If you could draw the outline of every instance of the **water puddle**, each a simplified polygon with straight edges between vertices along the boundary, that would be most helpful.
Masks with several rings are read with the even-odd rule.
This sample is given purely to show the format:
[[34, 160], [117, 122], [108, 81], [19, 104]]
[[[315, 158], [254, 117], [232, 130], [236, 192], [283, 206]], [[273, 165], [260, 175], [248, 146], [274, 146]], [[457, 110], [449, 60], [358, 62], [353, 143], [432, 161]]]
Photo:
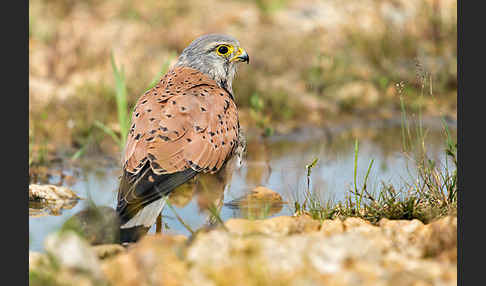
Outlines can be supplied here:
[[[179, 190], [176, 197], [171, 198], [172, 207], [185, 223], [195, 230], [205, 225], [208, 219], [208, 214], [204, 209], [211, 203], [222, 206], [220, 216], [224, 220], [235, 217], [256, 218], [293, 214], [293, 202], [297, 200], [302, 202], [304, 198], [303, 193], [307, 186], [305, 166], [317, 158], [319, 159], [311, 174], [311, 188], [324, 200], [338, 201], [343, 199], [346, 191], [353, 185], [355, 138], [359, 139], [358, 165], [357, 172], [360, 186], [372, 159], [374, 162], [368, 180], [369, 191], [378, 190], [383, 182], [392, 184], [398, 188], [413, 179], [415, 172], [413, 162], [405, 156], [402, 150], [402, 140], [399, 120], [365, 123], [336, 126], [330, 129], [302, 129], [288, 135], [280, 135], [265, 139], [248, 134], [247, 155], [242, 167], [225, 180], [209, 176], [194, 186], [189, 185]], [[66, 208], [56, 212], [47, 212], [40, 206], [31, 206], [29, 221], [29, 250], [43, 251], [43, 242], [46, 235], [59, 229], [66, 220], [87, 207], [89, 198], [98, 206], [115, 207], [118, 178], [121, 174], [118, 163], [114, 160], [91, 160], [84, 161], [84, 166], [68, 172], [68, 175], [75, 175], [77, 179], [70, 188], [83, 198], [70, 208]], [[448, 165], [451, 172], [454, 168], [451, 162], [447, 160], [444, 150], [446, 138], [440, 120], [425, 121], [425, 146], [428, 156], [444, 166]], [[283, 202], [264, 206], [252, 205], [240, 208], [238, 202], [250, 191], [258, 186], [264, 186], [281, 194]], [[164, 232], [189, 235], [189, 231], [176, 217], [172, 209], [165, 207], [163, 215]], [[455, 121], [449, 127], [454, 139], [456, 135]], [[57, 182], [60, 178], [52, 177], [51, 182]], [[150, 231], [155, 232], [155, 225]]]

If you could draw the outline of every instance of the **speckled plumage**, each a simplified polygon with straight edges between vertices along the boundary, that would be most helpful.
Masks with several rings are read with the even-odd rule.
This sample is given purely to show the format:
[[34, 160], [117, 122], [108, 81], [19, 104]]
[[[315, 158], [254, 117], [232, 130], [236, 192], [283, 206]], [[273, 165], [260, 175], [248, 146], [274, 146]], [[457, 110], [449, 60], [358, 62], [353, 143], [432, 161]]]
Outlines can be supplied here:
[[[133, 111], [131, 124], [123, 157], [123, 173], [118, 193], [117, 212], [121, 219], [122, 227], [133, 227], [141, 224], [133, 219], [137, 214], [141, 216], [143, 208], [169, 194], [174, 188], [190, 179], [199, 173], [216, 173], [236, 153], [241, 152], [242, 146], [237, 109], [232, 92], [232, 80], [236, 73], [236, 62], [248, 61], [247, 52], [236, 54], [239, 43], [230, 36], [212, 34], [196, 39], [184, 50], [175, 66], [161, 79], [159, 83], [139, 98]], [[214, 48], [222, 44], [234, 45], [235, 54], [224, 57], [215, 53]], [[146, 228], [155, 220], [151, 211], [150, 218], [140, 219]]]
[[239, 125], [236, 105], [232, 99], [232, 95], [220, 87], [211, 79], [197, 70], [185, 67], [177, 67], [164, 76], [161, 82], [142, 96], [139, 100], [133, 112], [131, 128], [129, 132], [124, 159], [126, 172], [137, 174], [147, 160], [156, 174], [165, 174], [192, 168], [197, 171], [214, 172], [220, 168], [237, 142]]

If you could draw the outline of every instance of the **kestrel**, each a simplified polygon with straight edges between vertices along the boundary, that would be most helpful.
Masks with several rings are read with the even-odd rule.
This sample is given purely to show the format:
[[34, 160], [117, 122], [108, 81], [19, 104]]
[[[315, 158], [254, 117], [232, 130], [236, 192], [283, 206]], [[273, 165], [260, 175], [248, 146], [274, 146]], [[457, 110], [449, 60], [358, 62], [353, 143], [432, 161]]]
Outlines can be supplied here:
[[235, 76], [238, 63], [245, 62], [249, 63], [249, 56], [236, 39], [228, 35], [210, 34], [199, 37], [184, 49], [173, 68], [162, 77], [159, 83], [140, 97], [132, 113], [131, 124], [123, 156], [123, 172], [118, 191], [116, 210], [121, 222], [121, 242], [134, 241], [147, 232], [154, 223], [164, 207], [166, 198], [175, 188], [191, 179], [199, 173], [218, 173], [230, 159], [240, 155], [244, 147], [238, 119], [238, 112], [232, 88], [232, 82]]

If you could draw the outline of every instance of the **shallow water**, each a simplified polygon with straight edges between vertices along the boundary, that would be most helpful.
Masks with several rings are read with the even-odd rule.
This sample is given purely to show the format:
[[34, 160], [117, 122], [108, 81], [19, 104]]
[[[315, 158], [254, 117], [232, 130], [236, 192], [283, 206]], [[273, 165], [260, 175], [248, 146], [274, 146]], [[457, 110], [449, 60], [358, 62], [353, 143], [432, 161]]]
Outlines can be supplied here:
[[[319, 159], [311, 174], [311, 188], [324, 200], [338, 201], [343, 199], [346, 193], [353, 185], [355, 139], [359, 139], [358, 166], [357, 171], [358, 185], [361, 185], [371, 160], [374, 160], [367, 184], [371, 191], [378, 190], [383, 182], [392, 184], [397, 188], [413, 181], [415, 172], [413, 162], [402, 153], [402, 140], [399, 120], [388, 120], [337, 125], [327, 129], [302, 129], [287, 135], [279, 135], [264, 139], [248, 134], [247, 154], [241, 168], [235, 171], [224, 188], [224, 203], [228, 203], [242, 196], [255, 187], [261, 185], [278, 192], [288, 204], [278, 207], [265, 210], [265, 216], [291, 215], [293, 211], [293, 203], [296, 199], [302, 203], [304, 197], [303, 192], [307, 188], [306, 167], [315, 158]], [[118, 178], [120, 174], [118, 163], [114, 160], [98, 159], [86, 159], [81, 167], [68, 171], [76, 176], [77, 180], [70, 188], [83, 198], [90, 198], [98, 205], [115, 207]], [[59, 215], [29, 216], [29, 250], [43, 251], [43, 242], [46, 235], [59, 229], [66, 220], [86, 207], [88, 200], [81, 200], [73, 208], [64, 210]], [[207, 213], [202, 210], [208, 201], [218, 202], [218, 195], [205, 196], [204, 192], [192, 191], [188, 189], [172, 201], [175, 211], [194, 231], [206, 223]], [[426, 133], [425, 146], [428, 156], [444, 166], [448, 165], [451, 173], [455, 167], [446, 157], [444, 151], [446, 138], [440, 120], [431, 119], [424, 121]], [[164, 232], [190, 235], [189, 231], [179, 222], [171, 209], [166, 207], [163, 213]], [[223, 220], [235, 217], [259, 218], [263, 212], [257, 214], [223, 204], [220, 215]], [[218, 187], [222, 183], [210, 177], [206, 182], [206, 190]], [[456, 137], [455, 121], [449, 125], [454, 141]], [[53, 177], [52, 183], [58, 182], [59, 178]], [[155, 225], [150, 231], [155, 232]]]

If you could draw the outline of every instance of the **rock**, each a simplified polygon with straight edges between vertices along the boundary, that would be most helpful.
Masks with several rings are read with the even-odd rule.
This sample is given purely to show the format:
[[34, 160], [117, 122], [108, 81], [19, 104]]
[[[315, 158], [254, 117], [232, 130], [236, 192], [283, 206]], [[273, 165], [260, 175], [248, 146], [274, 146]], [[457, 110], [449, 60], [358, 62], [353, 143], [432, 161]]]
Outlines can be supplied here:
[[381, 220], [376, 226], [360, 218], [353, 218], [318, 221], [308, 216], [291, 217], [283, 216], [264, 220], [229, 219], [225, 225], [229, 231], [219, 228], [198, 232], [189, 240], [182, 236], [168, 235], [149, 235], [124, 250], [111, 245], [117, 254], [102, 260], [103, 273], [111, 285], [455, 285], [457, 281], [457, 254], [454, 259], [454, 250], [457, 252], [457, 242], [453, 237], [457, 229], [457, 218], [446, 217], [426, 225], [416, 220]]
[[125, 251], [125, 248], [119, 244], [104, 244], [100, 245], [94, 246], [92, 248], [95, 253], [99, 259], [105, 259], [119, 254]]
[[384, 231], [392, 233], [397, 233], [397, 232], [409, 234], [414, 233], [418, 228], [423, 227], [424, 224], [420, 221], [416, 219], [412, 220], [391, 220], [384, 218], [379, 221], [379, 225]]
[[428, 233], [424, 231], [424, 233], [429, 235], [424, 242], [424, 255], [427, 257], [433, 257], [440, 256], [441, 259], [445, 259], [447, 261], [457, 261], [457, 217], [453, 216], [449, 216], [440, 219], [431, 223], [426, 226], [430, 229]]
[[320, 232], [326, 235], [327, 236], [335, 234], [339, 234], [343, 232], [344, 232], [344, 227], [342, 222], [339, 218], [335, 218], [337, 219], [323, 221], [320, 230]]
[[[322, 223], [320, 231], [301, 232], [290, 235], [277, 235], [272, 231], [266, 231], [262, 221], [249, 221], [245, 223], [236, 220], [226, 222], [230, 232], [219, 230], [199, 234], [188, 249], [186, 257], [191, 266], [190, 273], [191, 281], [203, 281], [207, 284], [230, 285], [230, 281], [238, 281], [239, 285], [273, 285], [281, 283], [288, 285], [300, 285], [304, 276], [310, 284], [341, 285], [427, 285], [431, 284], [455, 285], [457, 261], [428, 260], [423, 252], [421, 257], [403, 247], [396, 247], [399, 238], [388, 231], [361, 219], [349, 218], [342, 222], [338, 220], [326, 221]], [[424, 226], [414, 221], [396, 221], [388, 224], [405, 228], [405, 233], [417, 235], [423, 231]], [[287, 217], [282, 220], [285, 230], [292, 224]], [[439, 225], [446, 225], [443, 220], [430, 227], [439, 229]], [[430, 243], [435, 244], [439, 238], [435, 237]], [[282, 233], [292, 233], [287, 230]], [[231, 278], [225, 273], [231, 273]], [[257, 233], [261, 235], [248, 235]]]
[[73, 208], [81, 198], [76, 195], [73, 191], [65, 187], [61, 187], [53, 185], [47, 185], [29, 184], [29, 216], [36, 217], [47, 215], [60, 215], [63, 210]]
[[190, 282], [187, 278], [188, 267], [186, 263], [183, 259], [185, 249], [186, 237], [178, 235], [172, 236], [171, 235], [146, 235], [137, 243], [132, 246], [126, 251], [112, 258], [103, 261], [103, 270], [106, 276], [112, 285], [186, 285]]
[[279, 236], [307, 232], [318, 231], [320, 227], [320, 222], [307, 216], [289, 217], [291, 216], [279, 216], [277, 217], [261, 220], [231, 219], [227, 220], [225, 224], [226, 228], [231, 232], [241, 235], [248, 234], [253, 234], [257, 233], [271, 235], [275, 235]]
[[380, 220], [379, 225], [381, 230], [384, 235], [394, 242], [394, 249], [397, 251], [407, 253], [408, 256], [418, 257], [422, 257], [424, 253], [424, 243], [429, 237], [429, 229], [424, 227], [424, 224], [418, 220], [391, 220], [384, 218]]
[[46, 259], [45, 254], [39, 253], [41, 252], [29, 251], [29, 270], [38, 268], [38, 267], [44, 263]]
[[87, 242], [75, 233], [71, 231], [65, 231], [63, 232], [55, 233], [48, 236], [45, 240], [44, 244], [46, 252], [53, 257], [56, 262], [62, 267], [70, 269], [79, 270], [91, 273], [96, 278], [102, 278], [101, 266], [96, 255]]
[[108, 244], [119, 243], [119, 220], [115, 210], [112, 207], [89, 205], [87, 208], [75, 214], [64, 223], [62, 227], [63, 230], [72, 230], [76, 232], [89, 242], [89, 243], [94, 245], [101, 244]]
[[261, 186], [259, 186], [255, 188], [246, 196], [245, 201], [247, 203], [251, 202], [252, 200], [259, 201], [263, 201], [275, 203], [281, 203], [283, 202], [282, 198], [280, 194], [268, 188]]
[[144, 277], [143, 269], [140, 269], [136, 260], [134, 260], [134, 256], [124, 253], [113, 258], [105, 260], [102, 265], [102, 269], [105, 275], [112, 285], [146, 285], [146, 277]]
[[394, 250], [404, 253], [410, 256], [419, 257], [440, 257], [448, 262], [457, 263], [457, 217], [449, 216], [425, 225], [417, 220], [393, 220], [383, 219], [379, 221], [380, 228], [384, 235], [394, 242]]
[[285, 204], [280, 194], [270, 189], [260, 186], [258, 186], [252, 190], [247, 194], [239, 198], [233, 200], [225, 204], [228, 207], [240, 210], [242, 216], [249, 218], [264, 218], [279, 212], [282, 208], [283, 204]]
[[[187, 251], [187, 259], [191, 266], [189, 274], [190, 279], [195, 285], [202, 281], [208, 282], [212, 281], [219, 285], [230, 285], [231, 281], [238, 281], [239, 285], [276, 285], [280, 284], [295, 285], [304, 277], [308, 277], [315, 284], [344, 285], [354, 285], [361, 281], [365, 281], [364, 285], [388, 285], [387, 280], [395, 274], [399, 274], [405, 268], [417, 265], [411, 261], [409, 266], [406, 261], [397, 270], [386, 269], [381, 266], [383, 254], [386, 250], [387, 244], [383, 243], [384, 238], [379, 236], [372, 239], [366, 238], [357, 232], [348, 232], [328, 237], [311, 234], [297, 234], [290, 236], [271, 237], [265, 236], [253, 236], [241, 237], [222, 231], [213, 231], [200, 235]], [[424, 280], [435, 278], [443, 273], [434, 263], [434, 270], [421, 274]], [[412, 282], [417, 279], [411, 274]], [[392, 275], [388, 276], [390, 271]]]
[[29, 184], [29, 201], [37, 201], [54, 202], [61, 201], [78, 200], [81, 198], [76, 195], [73, 191], [65, 187], [52, 185], [47, 185]]
[[358, 232], [362, 234], [366, 234], [375, 232], [380, 231], [380, 227], [374, 226], [369, 222], [363, 219], [354, 217], [349, 217], [351, 218], [346, 218], [343, 223], [344, 232], [345, 231], [350, 232], [348, 231]]
[[256, 204], [280, 204], [284, 203], [280, 194], [270, 189], [260, 186], [255, 188], [245, 195], [226, 204], [226, 205], [236, 207], [250, 206]]
[[57, 216], [61, 215], [64, 210], [68, 210], [74, 208], [77, 204], [79, 200], [71, 200], [67, 201], [59, 201], [41, 202], [29, 201], [29, 217], [39, 217], [49, 215]]

